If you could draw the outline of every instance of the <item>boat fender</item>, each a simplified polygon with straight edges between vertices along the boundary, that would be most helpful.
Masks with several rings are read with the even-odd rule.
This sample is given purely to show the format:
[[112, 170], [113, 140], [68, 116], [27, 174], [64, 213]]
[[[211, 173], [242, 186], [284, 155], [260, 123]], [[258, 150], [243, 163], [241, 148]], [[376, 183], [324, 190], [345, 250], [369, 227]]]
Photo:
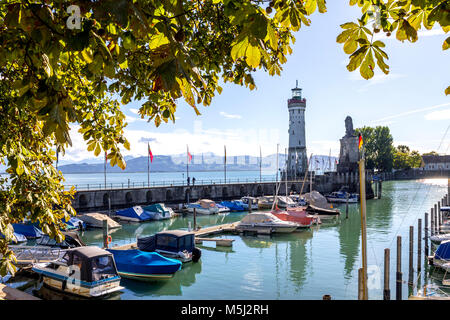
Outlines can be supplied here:
[[201, 250], [199, 248], [195, 247], [194, 248], [192, 252], [192, 261], [194, 262], [198, 262], [199, 258], [200, 260], [201, 254]]

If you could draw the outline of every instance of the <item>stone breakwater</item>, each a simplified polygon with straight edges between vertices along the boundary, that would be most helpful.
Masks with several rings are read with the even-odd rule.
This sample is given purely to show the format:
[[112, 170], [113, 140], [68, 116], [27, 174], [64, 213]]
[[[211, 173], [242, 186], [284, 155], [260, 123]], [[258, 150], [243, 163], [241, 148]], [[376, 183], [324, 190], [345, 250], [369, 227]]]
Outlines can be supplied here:
[[[101, 189], [85, 191], [78, 191], [73, 200], [73, 206], [80, 213], [87, 212], [108, 210], [110, 204], [112, 210], [139, 205], [162, 202], [168, 204], [173, 204], [186, 203], [189, 196], [189, 201], [191, 202], [204, 198], [215, 200], [221, 200], [236, 199], [246, 196], [251, 196], [256, 197], [266, 195], [274, 195], [276, 191], [276, 182], [250, 182], [248, 183], [207, 184], [184, 186], [141, 187], [131, 188], [109, 189]], [[359, 178], [357, 174], [353, 173], [342, 173], [330, 172], [323, 175], [312, 175], [312, 190], [315, 190], [323, 194], [338, 190], [341, 186], [348, 186], [352, 192], [359, 192]], [[280, 195], [286, 195], [286, 183], [287, 185], [287, 193], [299, 193], [303, 187], [303, 193], [310, 192], [310, 181], [296, 181], [282, 181], [278, 193]], [[366, 172], [366, 186], [367, 198], [373, 198], [373, 192], [371, 184], [373, 177], [372, 173]], [[387, 180], [389, 177], [385, 176], [383, 180]]]

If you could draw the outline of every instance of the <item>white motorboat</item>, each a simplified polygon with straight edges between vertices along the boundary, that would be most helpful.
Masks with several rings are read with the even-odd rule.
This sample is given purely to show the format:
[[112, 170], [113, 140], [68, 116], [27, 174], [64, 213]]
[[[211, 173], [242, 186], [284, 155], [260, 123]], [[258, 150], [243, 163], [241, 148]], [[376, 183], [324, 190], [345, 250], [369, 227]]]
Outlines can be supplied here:
[[291, 222], [287, 221], [283, 221], [275, 216], [271, 213], [265, 212], [258, 212], [256, 213], [251, 213], [247, 215], [237, 224], [236, 229], [239, 230], [244, 230], [248, 231], [262, 229], [266, 229], [276, 233], [289, 233], [295, 231], [299, 226], [298, 224]]
[[247, 205], [247, 208], [248, 210], [248, 206], [251, 205], [251, 209], [253, 210], [257, 210], [258, 208], [258, 199], [254, 197], [246, 196], [244, 197], [242, 197], [241, 200], [243, 203]]
[[196, 209], [196, 213], [201, 214], [214, 214], [218, 213], [219, 209], [214, 201], [207, 199], [200, 199], [199, 201], [192, 203], [191, 203], [187, 205], [188, 211], [192, 213], [194, 212], [194, 208]]
[[32, 270], [40, 275], [44, 281], [44, 285], [56, 290], [84, 297], [91, 298], [102, 297], [121, 290], [125, 288], [120, 286], [120, 279], [113, 256], [110, 252], [94, 246], [86, 246], [67, 250], [65, 254], [60, 259], [46, 263], [37, 263], [33, 265]]

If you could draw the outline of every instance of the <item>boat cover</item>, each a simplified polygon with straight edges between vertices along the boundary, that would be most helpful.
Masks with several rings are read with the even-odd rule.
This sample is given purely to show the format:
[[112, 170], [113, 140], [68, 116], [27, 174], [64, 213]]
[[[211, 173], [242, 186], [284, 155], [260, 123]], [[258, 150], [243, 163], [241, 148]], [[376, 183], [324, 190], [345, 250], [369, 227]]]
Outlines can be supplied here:
[[86, 223], [80, 219], [76, 217], [72, 217], [67, 221], [68, 220], [63, 220], [63, 222], [67, 224], [70, 228], [74, 229], [78, 229], [79, 227], [80, 222], [84, 231], [85, 228], [86, 230]]
[[450, 212], [450, 206], [444, 206], [439, 209], [442, 211]]
[[[13, 233], [14, 236], [12, 241], [13, 243], [17, 243], [26, 242], [27, 240], [27, 239], [24, 235], [14, 232]], [[0, 234], [0, 238], [4, 239], [4, 236], [1, 232]]]
[[446, 260], [450, 260], [450, 240], [448, 240], [441, 242], [441, 243], [438, 247], [435, 253], [435, 258], [437, 259]]
[[304, 197], [307, 202], [311, 205], [321, 208], [326, 209], [330, 209], [332, 208], [330, 204], [328, 203], [327, 199], [323, 195], [316, 191], [311, 191], [313, 192], [307, 193], [304, 196]]
[[155, 252], [147, 252], [139, 250], [122, 250], [106, 249], [113, 254], [116, 265], [119, 272], [133, 273], [150, 275], [151, 274], [172, 274], [181, 269], [182, 262], [175, 259], [167, 258]]
[[182, 230], [165, 230], [167, 231], [162, 231], [154, 235], [137, 239], [137, 245], [140, 250], [147, 251], [154, 251], [157, 249], [163, 250], [175, 253], [186, 250], [189, 252], [193, 251], [195, 244], [194, 237], [194, 233]]
[[161, 203], [158, 203], [154, 204], [143, 207], [141, 208], [145, 211], [152, 212], [158, 212], [162, 214], [167, 210]]
[[119, 228], [122, 226], [121, 225], [112, 219], [107, 216], [107, 215], [99, 213], [87, 213], [82, 215], [81, 216], [80, 214], [79, 219], [86, 223], [86, 225], [91, 227], [102, 228], [103, 226], [103, 220], [107, 220], [108, 228], [110, 229]]
[[272, 222], [286, 224], [286, 222], [281, 220], [271, 213], [263, 212], [260, 212], [256, 213], [252, 213], [245, 216], [241, 221], [243, 223], [253, 223]]
[[135, 207], [125, 209], [123, 210], [116, 211], [116, 214], [120, 216], [138, 219], [140, 221], [145, 221], [150, 220], [152, 219], [152, 215], [145, 211], [144, 210], [141, 206], [133, 206]]
[[211, 200], [207, 199], [200, 199], [198, 202], [202, 208], [216, 207], [215, 206], [215, 202]]
[[222, 201], [220, 204], [228, 208], [232, 211], [244, 211], [244, 206], [234, 201]]
[[23, 235], [27, 238], [39, 238], [43, 236], [45, 234], [39, 229], [31, 224], [25, 224], [13, 223], [12, 225], [14, 229], [15, 232]]

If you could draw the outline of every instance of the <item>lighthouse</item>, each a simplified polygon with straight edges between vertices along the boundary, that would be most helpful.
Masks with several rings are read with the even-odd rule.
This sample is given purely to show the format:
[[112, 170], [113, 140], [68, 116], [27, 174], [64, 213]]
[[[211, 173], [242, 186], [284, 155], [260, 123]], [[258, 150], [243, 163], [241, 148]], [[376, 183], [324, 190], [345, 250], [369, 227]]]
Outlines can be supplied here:
[[306, 99], [302, 97], [302, 89], [298, 87], [298, 81], [296, 81], [296, 87], [292, 89], [292, 98], [288, 99], [289, 121], [289, 145], [287, 163], [287, 173], [288, 179], [298, 179], [305, 172], [307, 164], [305, 129], [305, 119]]

